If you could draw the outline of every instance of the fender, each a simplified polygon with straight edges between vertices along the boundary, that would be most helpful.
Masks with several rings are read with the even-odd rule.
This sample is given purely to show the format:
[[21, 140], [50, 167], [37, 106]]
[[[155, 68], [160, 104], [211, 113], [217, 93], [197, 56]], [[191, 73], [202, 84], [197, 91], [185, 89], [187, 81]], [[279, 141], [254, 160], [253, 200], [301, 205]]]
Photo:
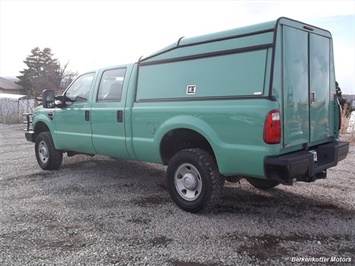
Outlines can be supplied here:
[[176, 116], [169, 119], [164, 122], [158, 129], [155, 138], [154, 143], [159, 145], [164, 136], [171, 130], [180, 129], [188, 129], [193, 130], [205, 137], [210, 144], [214, 151], [216, 146], [221, 146], [222, 142], [216, 133], [210, 125], [203, 120], [195, 116], [183, 115], [179, 115], [181, 116]]
[[[157, 153], [160, 154], [160, 146], [163, 139], [165, 135], [169, 132], [173, 130], [180, 129], [189, 129], [194, 131], [198, 133], [204, 137], [209, 143], [215, 154], [219, 150], [221, 150], [221, 147], [224, 146], [222, 141], [211, 126], [203, 120], [198, 117], [194, 116], [186, 115], [179, 115], [181, 116], [176, 116], [169, 119], [164, 122], [157, 130], [154, 140], [154, 145], [157, 149]], [[218, 159], [221, 156], [216, 156], [217, 160], [218, 165]]]
[[[208, 141], [214, 153], [220, 173], [225, 175], [229, 175], [236, 172], [236, 162], [243, 162], [245, 156], [247, 155], [251, 158], [254, 153], [263, 154], [270, 152], [270, 147], [264, 146], [256, 146], [240, 144], [234, 144], [223, 142], [211, 125], [198, 117], [186, 115], [179, 115], [171, 118], [167, 120], [159, 127], [155, 136], [153, 146], [157, 150], [153, 153], [161, 155], [159, 150], [161, 142], [165, 135], [170, 131], [177, 129], [189, 129], [199, 133]], [[237, 165], [239, 168], [244, 166]], [[248, 164], [248, 167], [253, 167]], [[162, 158], [160, 158], [161, 162]]]
[[55, 144], [55, 133], [54, 135], [55, 129], [55, 124], [53, 120], [54, 114], [54, 109], [50, 109], [38, 108], [40, 109], [36, 109], [33, 115], [33, 119], [34, 123], [33, 126], [33, 130], [35, 134], [39, 134], [41, 132], [48, 130], [48, 128], [51, 133]]
[[[160, 146], [162, 141], [164, 137], [169, 131], [177, 129], [188, 129], [193, 130], [197, 132], [203, 136], [210, 144], [213, 150], [216, 145], [221, 145], [221, 141], [214, 131], [213, 128], [201, 119], [195, 116], [185, 115], [177, 115], [179, 116], [174, 116], [166, 120], [155, 129], [156, 124], [149, 123], [145, 126], [151, 127], [154, 133], [149, 136], [133, 137], [133, 143], [134, 153], [137, 159], [141, 161], [146, 161], [158, 163], [163, 163], [163, 161], [160, 152]], [[149, 153], [146, 152], [149, 150]], [[211, 140], [213, 138], [213, 142]]]

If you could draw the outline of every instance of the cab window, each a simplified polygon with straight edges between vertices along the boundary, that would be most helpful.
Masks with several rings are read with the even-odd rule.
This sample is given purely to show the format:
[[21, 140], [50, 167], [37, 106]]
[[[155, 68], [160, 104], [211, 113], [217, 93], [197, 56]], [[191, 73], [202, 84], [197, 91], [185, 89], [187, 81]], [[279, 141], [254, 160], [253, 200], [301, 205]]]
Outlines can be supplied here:
[[65, 95], [70, 101], [75, 102], [87, 102], [88, 98], [89, 98], [91, 86], [95, 73], [88, 73], [82, 75], [78, 77], [65, 93]]
[[121, 100], [123, 84], [126, 71], [126, 68], [120, 68], [116, 69], [113, 69], [104, 71], [102, 75], [98, 92], [97, 97], [97, 102], [120, 102]]

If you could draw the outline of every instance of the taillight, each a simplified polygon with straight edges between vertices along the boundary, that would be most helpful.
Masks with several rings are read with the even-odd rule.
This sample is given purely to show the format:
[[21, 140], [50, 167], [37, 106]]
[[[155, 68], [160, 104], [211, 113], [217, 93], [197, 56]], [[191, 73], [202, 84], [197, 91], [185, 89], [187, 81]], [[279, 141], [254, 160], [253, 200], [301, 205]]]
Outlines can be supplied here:
[[280, 114], [279, 110], [273, 110], [267, 114], [264, 127], [264, 142], [268, 144], [276, 144], [280, 143], [281, 139], [281, 127]]

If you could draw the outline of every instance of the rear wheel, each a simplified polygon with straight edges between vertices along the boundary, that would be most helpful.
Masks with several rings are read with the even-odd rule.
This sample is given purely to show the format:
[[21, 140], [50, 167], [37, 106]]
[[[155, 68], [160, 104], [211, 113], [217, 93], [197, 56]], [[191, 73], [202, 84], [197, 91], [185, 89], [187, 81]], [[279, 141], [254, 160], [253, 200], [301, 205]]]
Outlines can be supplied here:
[[37, 161], [40, 167], [45, 170], [54, 170], [59, 168], [62, 162], [63, 157], [63, 153], [62, 152], [55, 149], [54, 143], [52, 138], [50, 132], [42, 132], [36, 137], [35, 148], [35, 152]]
[[254, 178], [250, 177], [246, 177], [246, 180], [253, 186], [259, 189], [269, 189], [278, 186], [280, 183], [278, 181], [265, 179]]
[[206, 209], [211, 209], [217, 204], [224, 184], [224, 178], [218, 171], [217, 165], [214, 158], [206, 151], [198, 149], [187, 149], [179, 152], [171, 159], [167, 171], [167, 185], [171, 196], [174, 202], [183, 210], [194, 213]]

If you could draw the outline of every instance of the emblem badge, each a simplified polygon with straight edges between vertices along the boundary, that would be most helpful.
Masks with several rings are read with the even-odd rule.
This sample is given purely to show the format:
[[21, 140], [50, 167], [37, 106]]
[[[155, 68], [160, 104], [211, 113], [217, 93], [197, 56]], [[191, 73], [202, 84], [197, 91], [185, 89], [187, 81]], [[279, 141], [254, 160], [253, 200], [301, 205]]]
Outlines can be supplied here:
[[186, 94], [191, 95], [191, 94], [195, 94], [196, 92], [196, 85], [188, 85], [186, 90]]

